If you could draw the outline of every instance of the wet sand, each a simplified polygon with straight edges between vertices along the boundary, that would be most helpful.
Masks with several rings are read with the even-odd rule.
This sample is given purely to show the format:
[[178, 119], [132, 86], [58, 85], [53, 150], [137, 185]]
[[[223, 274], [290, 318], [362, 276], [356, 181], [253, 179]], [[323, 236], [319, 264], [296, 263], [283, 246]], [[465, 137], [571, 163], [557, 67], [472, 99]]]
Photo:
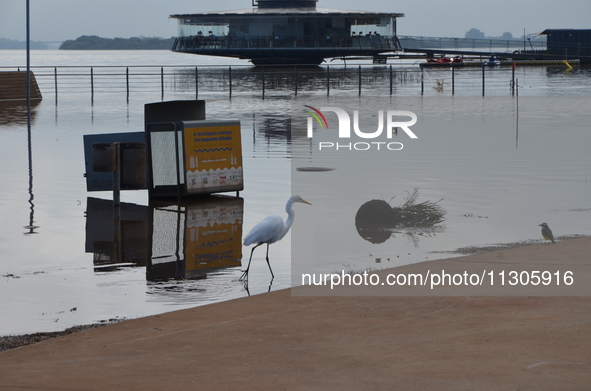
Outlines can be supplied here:
[[[342, 289], [341, 296], [309, 296], [313, 289], [285, 290], [123, 322], [77, 333], [0, 353], [0, 389], [61, 390], [101, 390], [114, 389], [137, 390], [186, 389], [326, 390], [393, 389], [416, 390], [585, 390], [591, 382], [591, 299], [588, 285], [577, 287], [576, 296], [470, 296], [455, 288], [439, 292], [447, 296], [389, 296], [382, 293]], [[447, 270], [481, 270], [485, 266], [532, 269], [547, 266], [573, 270], [576, 281], [587, 279], [591, 270], [591, 237], [550, 244], [541, 244], [397, 268], [395, 272], [443, 268]]]

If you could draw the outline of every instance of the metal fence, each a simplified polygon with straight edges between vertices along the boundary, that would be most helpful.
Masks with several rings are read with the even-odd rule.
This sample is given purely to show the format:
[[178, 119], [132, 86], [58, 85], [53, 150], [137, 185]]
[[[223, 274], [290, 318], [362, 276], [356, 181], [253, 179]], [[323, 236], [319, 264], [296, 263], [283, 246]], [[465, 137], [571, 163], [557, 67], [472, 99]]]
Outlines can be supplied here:
[[473, 67], [424, 69], [418, 66], [371, 65], [326, 65], [319, 67], [290, 66], [286, 67], [202, 66], [83, 66], [31, 67], [45, 100], [53, 96], [56, 104], [62, 96], [86, 96], [91, 100], [108, 94], [110, 99], [121, 97], [122, 102], [136, 95], [163, 99], [181, 98], [185, 99], [230, 98], [241, 95], [263, 98], [274, 95], [288, 96], [301, 94], [394, 95], [427, 95], [437, 93], [470, 95], [491, 94], [502, 95], [514, 93], [512, 87], [515, 80], [515, 71], [510, 66], [492, 67], [477, 66]]
[[408, 49], [467, 50], [475, 51], [479, 50], [507, 52], [522, 51], [546, 52], [546, 39], [513, 39], [509, 40], [497, 39], [482, 39], [462, 38], [440, 37], [412, 36], [398, 36], [401, 46]]

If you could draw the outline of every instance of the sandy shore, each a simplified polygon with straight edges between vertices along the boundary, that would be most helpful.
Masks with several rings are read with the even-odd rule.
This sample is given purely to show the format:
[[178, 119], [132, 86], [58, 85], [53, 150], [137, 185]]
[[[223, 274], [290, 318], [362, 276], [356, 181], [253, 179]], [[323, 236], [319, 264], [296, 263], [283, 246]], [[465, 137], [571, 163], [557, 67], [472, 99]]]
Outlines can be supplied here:
[[81, 332], [0, 353], [0, 389], [59, 390], [160, 390], [164, 389], [319, 390], [401, 389], [410, 390], [587, 390], [591, 381], [591, 299], [587, 282], [591, 271], [591, 237], [550, 244], [541, 244], [393, 269], [397, 273], [445, 270], [472, 273], [491, 267], [529, 271], [550, 267], [574, 272], [574, 290], [560, 292], [578, 296], [552, 296], [552, 288], [543, 296], [531, 296], [532, 291], [527, 289], [516, 292], [527, 296], [505, 296], [503, 290], [490, 290], [491, 297], [468, 295], [458, 285], [438, 292], [439, 296], [418, 291], [405, 295], [404, 288], [394, 296], [388, 291], [365, 287], [361, 290], [342, 289], [339, 296], [316, 296], [318, 288], [286, 290], [124, 322]]

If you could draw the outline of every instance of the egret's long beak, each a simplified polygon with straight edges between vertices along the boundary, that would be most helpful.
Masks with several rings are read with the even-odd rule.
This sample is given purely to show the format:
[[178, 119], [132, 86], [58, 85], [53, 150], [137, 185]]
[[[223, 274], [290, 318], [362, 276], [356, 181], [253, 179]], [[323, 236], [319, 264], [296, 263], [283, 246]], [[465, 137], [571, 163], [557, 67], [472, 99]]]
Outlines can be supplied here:
[[306, 203], [304, 204], [313, 205], [311, 203], [302, 199], [301, 202]]

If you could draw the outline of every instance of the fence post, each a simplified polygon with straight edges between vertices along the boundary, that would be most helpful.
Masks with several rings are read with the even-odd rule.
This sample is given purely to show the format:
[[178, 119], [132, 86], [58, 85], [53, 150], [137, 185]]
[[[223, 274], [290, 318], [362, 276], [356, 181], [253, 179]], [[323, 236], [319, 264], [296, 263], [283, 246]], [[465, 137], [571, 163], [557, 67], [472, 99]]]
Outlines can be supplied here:
[[232, 73], [231, 66], [229, 66], [229, 97], [230, 101], [232, 97]]
[[195, 67], [195, 100], [198, 100], [199, 98], [199, 68]]
[[127, 102], [129, 102], [129, 67], [126, 67], [126, 86], [127, 98]]
[[393, 72], [392, 65], [390, 65], [390, 87], [389, 85], [390, 89], [389, 92], [391, 96], [393, 93]]
[[455, 93], [455, 68], [452, 64], [451, 71], [452, 69], [452, 97]]
[[330, 88], [330, 69], [329, 65], [327, 65], [326, 80], [327, 92], [327, 96], [329, 96]]
[[421, 78], [420, 76], [421, 84], [421, 96], [425, 95], [424, 94], [424, 71], [422, 67], [421, 68]]
[[57, 67], [54, 68], [54, 72], [55, 90], [55, 100], [57, 106], [58, 98], [58, 88], [57, 71]]
[[511, 93], [513, 97], [515, 94], [515, 70], [516, 66], [514, 62], [512, 65], [512, 72], [511, 89]]
[[117, 142], [114, 146], [115, 146], [115, 157], [116, 161], [115, 166], [115, 170], [113, 173], [113, 206], [120, 206], [120, 194], [121, 172], [121, 144]]
[[163, 101], [164, 97], [164, 74], [163, 65], [161, 68], [161, 98]]
[[485, 96], [485, 65], [483, 62], [482, 67], [482, 96]]
[[91, 103], [93, 103], [94, 97], [94, 88], [93, 73], [93, 69], [91, 66], [90, 70], [91, 86]]
[[358, 95], [361, 96], [361, 65], [359, 65], [358, 70]]

